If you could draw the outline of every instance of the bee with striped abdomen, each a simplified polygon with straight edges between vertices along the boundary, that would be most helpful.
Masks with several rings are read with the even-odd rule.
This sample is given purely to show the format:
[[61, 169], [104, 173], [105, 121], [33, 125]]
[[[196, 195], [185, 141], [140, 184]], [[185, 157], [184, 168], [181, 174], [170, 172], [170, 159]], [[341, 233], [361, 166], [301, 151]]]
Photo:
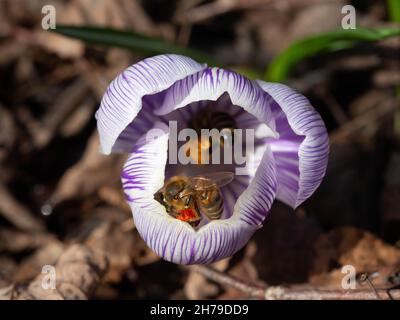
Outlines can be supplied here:
[[223, 198], [220, 192], [220, 188], [233, 180], [233, 173], [229, 172], [215, 172], [217, 173], [207, 174], [189, 177], [183, 176], [175, 176], [168, 180], [163, 187], [156, 193], [155, 198], [158, 201], [165, 207], [168, 214], [175, 218], [190, 223], [194, 228], [198, 225], [202, 218], [202, 216], [206, 216], [210, 220], [215, 220], [220, 218], [224, 209]]

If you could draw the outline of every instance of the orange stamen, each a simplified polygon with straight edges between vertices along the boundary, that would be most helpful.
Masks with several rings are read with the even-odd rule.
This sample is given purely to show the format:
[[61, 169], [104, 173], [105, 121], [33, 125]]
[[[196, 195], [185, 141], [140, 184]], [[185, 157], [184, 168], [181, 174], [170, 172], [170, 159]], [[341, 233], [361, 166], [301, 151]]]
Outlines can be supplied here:
[[182, 221], [188, 221], [188, 220], [196, 218], [196, 216], [195, 212], [191, 209], [182, 209], [184, 210], [180, 210], [178, 216], [176, 218]]

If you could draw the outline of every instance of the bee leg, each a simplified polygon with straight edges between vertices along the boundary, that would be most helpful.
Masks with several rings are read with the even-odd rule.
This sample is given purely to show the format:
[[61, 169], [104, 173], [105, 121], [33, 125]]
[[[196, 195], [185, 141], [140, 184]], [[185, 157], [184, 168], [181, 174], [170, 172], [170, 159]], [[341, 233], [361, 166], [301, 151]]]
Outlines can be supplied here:
[[208, 192], [204, 192], [204, 194], [203, 192], [201, 196], [202, 200], [208, 200], [209, 194]]
[[186, 208], [189, 207], [192, 197], [192, 195], [189, 195], [185, 201], [185, 206]]

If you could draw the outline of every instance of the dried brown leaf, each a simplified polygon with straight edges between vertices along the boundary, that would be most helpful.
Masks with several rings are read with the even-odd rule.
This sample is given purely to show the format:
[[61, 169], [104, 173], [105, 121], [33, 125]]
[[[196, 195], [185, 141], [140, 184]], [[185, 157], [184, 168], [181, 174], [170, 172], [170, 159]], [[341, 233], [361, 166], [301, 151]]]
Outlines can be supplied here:
[[[347, 265], [353, 265], [357, 274], [368, 273], [373, 274], [396, 265], [400, 259], [400, 250], [384, 242], [374, 235], [366, 231], [352, 227], [341, 227], [319, 237], [315, 245], [315, 257], [311, 271], [310, 284], [325, 286], [333, 288], [341, 288], [341, 282], [344, 275], [341, 271], [342, 266]], [[379, 277], [373, 281], [378, 286], [384, 286], [387, 279]]]

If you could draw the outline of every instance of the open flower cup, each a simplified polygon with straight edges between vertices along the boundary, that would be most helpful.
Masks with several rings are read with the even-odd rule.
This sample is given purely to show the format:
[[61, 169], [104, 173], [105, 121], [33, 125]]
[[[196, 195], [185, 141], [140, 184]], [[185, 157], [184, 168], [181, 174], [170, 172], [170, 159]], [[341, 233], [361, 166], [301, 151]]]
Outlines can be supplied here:
[[[206, 264], [232, 255], [246, 244], [255, 231], [261, 227], [275, 198], [295, 208], [312, 195], [321, 182], [326, 170], [329, 149], [327, 131], [321, 118], [306, 98], [285, 85], [251, 80], [233, 71], [208, 67], [187, 57], [167, 54], [148, 58], [126, 69], [112, 81], [104, 95], [96, 115], [102, 153], [123, 152], [130, 153], [121, 174], [124, 191], [133, 213], [134, 221], [138, 231], [148, 245], [161, 257], [172, 262], [182, 264]], [[177, 131], [193, 126], [194, 120], [201, 120], [204, 116], [206, 110], [211, 123], [217, 123], [220, 116], [230, 121], [236, 130], [252, 129], [254, 133], [251, 149], [244, 145], [250, 141], [240, 141], [246, 154], [246, 163], [198, 164], [180, 163], [170, 151], [177, 140], [172, 135], [170, 123], [176, 124]], [[154, 196], [172, 176], [212, 175], [224, 171], [236, 173], [232, 181], [220, 189], [224, 206], [221, 218], [214, 220], [204, 219], [196, 229], [188, 223], [170, 215], [162, 204]], [[149, 139], [149, 132], [158, 132]], [[234, 138], [235, 145], [240, 139]]]

